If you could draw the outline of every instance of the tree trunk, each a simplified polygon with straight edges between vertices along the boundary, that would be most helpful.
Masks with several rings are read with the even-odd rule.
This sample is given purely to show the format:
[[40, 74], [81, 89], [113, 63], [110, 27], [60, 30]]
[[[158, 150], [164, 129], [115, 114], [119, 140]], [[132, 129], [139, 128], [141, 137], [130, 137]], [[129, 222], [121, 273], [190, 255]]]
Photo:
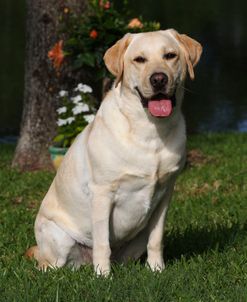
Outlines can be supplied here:
[[56, 131], [56, 97], [59, 87], [65, 79], [63, 76], [64, 70], [61, 71], [61, 75], [57, 76], [48, 58], [48, 52], [60, 38], [58, 33], [59, 27], [59, 17], [65, 13], [65, 8], [69, 8], [69, 12], [83, 12], [86, 6], [86, 0], [26, 0], [27, 13], [26, 36], [26, 52], [25, 73], [24, 104], [20, 136], [16, 149], [12, 165], [22, 170], [50, 169], [51, 165], [48, 148], [51, 143]]

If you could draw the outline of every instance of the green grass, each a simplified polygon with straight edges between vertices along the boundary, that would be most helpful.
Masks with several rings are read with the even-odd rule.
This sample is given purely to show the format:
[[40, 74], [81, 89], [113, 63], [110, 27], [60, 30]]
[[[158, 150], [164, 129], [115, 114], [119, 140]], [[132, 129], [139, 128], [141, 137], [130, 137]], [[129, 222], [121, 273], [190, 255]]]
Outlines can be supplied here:
[[192, 162], [192, 166], [186, 168], [180, 176], [177, 183], [174, 197], [168, 215], [165, 234], [165, 250], [166, 268], [164, 272], [155, 274], [149, 271], [142, 262], [130, 263], [126, 266], [114, 265], [112, 278], [96, 278], [90, 265], [74, 272], [67, 268], [55, 270], [44, 273], [37, 270], [33, 262], [26, 260], [23, 256], [26, 249], [34, 244], [33, 223], [41, 200], [49, 186], [54, 174], [46, 172], [24, 173], [11, 169], [10, 165], [14, 147], [0, 145], [0, 301], [127, 301], [197, 301], [232, 301], [236, 302], [247, 301], [247, 134], [216, 134], [195, 136], [190, 139], [188, 145], [189, 149], [199, 149], [205, 156], [201, 162]]

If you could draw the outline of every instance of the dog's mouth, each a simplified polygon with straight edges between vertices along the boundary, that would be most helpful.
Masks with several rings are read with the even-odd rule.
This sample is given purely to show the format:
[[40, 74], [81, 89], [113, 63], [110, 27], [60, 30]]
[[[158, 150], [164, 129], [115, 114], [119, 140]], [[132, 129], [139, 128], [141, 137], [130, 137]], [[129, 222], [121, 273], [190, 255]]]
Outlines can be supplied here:
[[136, 89], [140, 97], [141, 102], [144, 108], [147, 108], [151, 115], [155, 116], [156, 117], [167, 117], [171, 115], [174, 107], [176, 106], [176, 101], [175, 94], [169, 96], [166, 94], [161, 92], [152, 96], [149, 98], [145, 98], [140, 91], [138, 87], [134, 88]]

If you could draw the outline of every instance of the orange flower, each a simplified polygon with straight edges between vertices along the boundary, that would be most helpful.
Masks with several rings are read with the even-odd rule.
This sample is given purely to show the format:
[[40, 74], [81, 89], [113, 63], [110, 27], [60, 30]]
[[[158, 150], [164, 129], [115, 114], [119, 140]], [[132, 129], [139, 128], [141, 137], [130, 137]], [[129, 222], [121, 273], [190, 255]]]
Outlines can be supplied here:
[[103, 7], [105, 9], [109, 9], [111, 5], [110, 2], [111, 1], [107, 1], [105, 2], [104, 0], [100, 0], [99, 3], [100, 7]]
[[128, 28], [142, 28], [143, 26], [142, 22], [137, 18], [135, 18], [131, 20], [128, 25]]
[[92, 30], [89, 35], [92, 39], [96, 39], [98, 36], [98, 32], [96, 30]]
[[64, 54], [62, 48], [63, 44], [63, 40], [58, 41], [48, 53], [48, 57], [52, 62], [53, 60], [53, 66], [57, 69], [59, 69], [64, 59]]

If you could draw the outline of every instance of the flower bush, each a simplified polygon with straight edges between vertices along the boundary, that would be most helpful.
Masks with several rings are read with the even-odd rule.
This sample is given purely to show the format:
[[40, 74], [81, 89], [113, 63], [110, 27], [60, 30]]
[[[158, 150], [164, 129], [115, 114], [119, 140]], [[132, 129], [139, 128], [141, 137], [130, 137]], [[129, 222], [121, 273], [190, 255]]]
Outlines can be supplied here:
[[77, 135], [84, 129], [87, 124], [94, 120], [95, 112], [95, 107], [93, 106], [94, 100], [92, 96], [92, 89], [90, 86], [80, 83], [71, 91], [61, 90], [58, 95], [60, 107], [57, 110], [58, 117], [57, 121], [58, 129], [58, 133], [54, 140], [55, 146], [62, 147], [69, 147], [72, 143]]
[[69, 59], [74, 69], [85, 68], [91, 68], [99, 81], [100, 80], [109, 75], [104, 65], [103, 58], [105, 51], [124, 35], [128, 32], [132, 33], [157, 30], [160, 28], [160, 24], [156, 22], [144, 22], [141, 17], [137, 18], [131, 18], [132, 13], [127, 10], [127, 1], [125, 1], [121, 12], [115, 9], [113, 1], [99, 0], [89, 0], [88, 14], [83, 13], [78, 16], [65, 14], [61, 21], [64, 25], [62, 31], [66, 34], [67, 38], [64, 42], [64, 50], [65, 58]]
[[[111, 77], [105, 67], [103, 59], [105, 51], [124, 35], [128, 32], [132, 33], [157, 30], [160, 28], [160, 24], [155, 22], [144, 22], [141, 17], [137, 17], [131, 18], [131, 14], [127, 9], [127, 0], [125, 0], [121, 13], [115, 9], [113, 1], [99, 0], [89, 0], [88, 9], [86, 14], [76, 15], [71, 12], [70, 8], [64, 6], [63, 13], [60, 19], [61, 25], [61, 38], [48, 53], [49, 58], [57, 71], [63, 66], [64, 62], [76, 73], [82, 69], [93, 75], [94, 81], [103, 83], [103, 80]], [[59, 92], [59, 98], [60, 106], [57, 110], [58, 116], [58, 134], [54, 140], [56, 146], [69, 147], [75, 138], [94, 117], [95, 109], [99, 104], [92, 96], [92, 88], [84, 84], [79, 83], [71, 92], [63, 90]], [[61, 74], [58, 71], [57, 75]]]

